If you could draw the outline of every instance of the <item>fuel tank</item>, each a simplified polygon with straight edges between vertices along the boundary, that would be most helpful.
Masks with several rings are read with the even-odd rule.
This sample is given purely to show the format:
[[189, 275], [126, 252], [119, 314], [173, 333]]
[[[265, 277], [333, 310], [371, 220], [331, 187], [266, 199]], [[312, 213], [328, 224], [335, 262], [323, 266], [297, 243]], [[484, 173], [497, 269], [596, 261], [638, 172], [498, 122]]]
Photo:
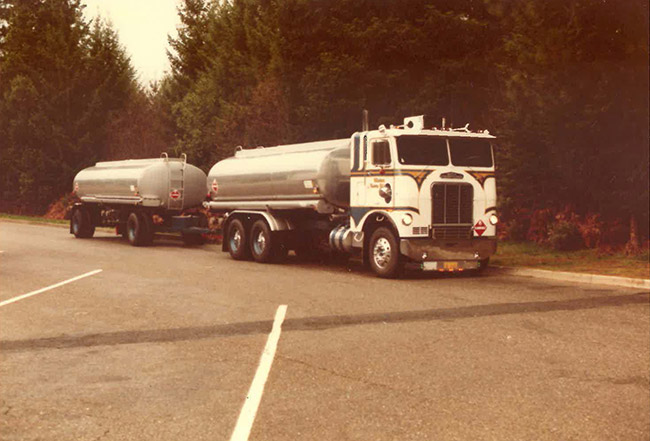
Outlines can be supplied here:
[[206, 175], [201, 169], [186, 163], [185, 158], [169, 158], [165, 156], [160, 158], [99, 162], [95, 166], [84, 169], [77, 174], [73, 183], [73, 190], [82, 201], [92, 203], [135, 205], [181, 211], [185, 209], [200, 206], [206, 195], [205, 189]]
[[306, 202], [315, 203], [321, 201], [336, 207], [348, 207], [350, 202], [350, 139], [335, 140], [242, 150], [236, 151], [235, 155], [215, 164], [209, 172], [207, 182], [213, 208], [232, 209], [242, 208], [257, 209], [271, 208], [282, 209], [305, 208]]

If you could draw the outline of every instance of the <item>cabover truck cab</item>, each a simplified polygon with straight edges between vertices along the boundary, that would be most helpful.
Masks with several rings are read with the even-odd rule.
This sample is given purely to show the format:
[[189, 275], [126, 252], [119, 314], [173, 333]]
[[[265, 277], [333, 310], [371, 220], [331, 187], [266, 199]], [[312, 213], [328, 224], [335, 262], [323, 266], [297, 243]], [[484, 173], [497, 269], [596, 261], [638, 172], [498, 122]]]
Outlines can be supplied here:
[[349, 139], [237, 151], [234, 157], [217, 163], [208, 174], [209, 202], [203, 204], [213, 211], [225, 213], [223, 249], [236, 259], [252, 258], [259, 262], [269, 262], [285, 256], [288, 250], [294, 250], [299, 256], [327, 252], [360, 256], [379, 277], [395, 277], [403, 266], [430, 271], [462, 271], [484, 269], [496, 248], [496, 189], [491, 141], [495, 138], [487, 132], [471, 132], [467, 129], [446, 129], [428, 128], [423, 116], [407, 118], [401, 126], [356, 133]]

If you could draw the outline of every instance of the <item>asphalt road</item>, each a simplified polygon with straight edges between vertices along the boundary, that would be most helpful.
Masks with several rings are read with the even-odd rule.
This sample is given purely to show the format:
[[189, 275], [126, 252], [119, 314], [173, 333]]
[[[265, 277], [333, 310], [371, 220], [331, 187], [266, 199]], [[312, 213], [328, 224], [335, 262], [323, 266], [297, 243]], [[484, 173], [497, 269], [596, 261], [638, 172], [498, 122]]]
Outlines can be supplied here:
[[0, 440], [229, 440], [244, 402], [279, 305], [288, 307], [277, 350], [249, 439], [255, 440], [650, 440], [650, 293], [639, 290], [553, 282], [489, 273], [479, 277], [412, 274], [401, 280], [380, 280], [356, 264], [306, 264], [292, 259], [278, 266], [233, 261], [216, 246], [184, 247], [180, 241], [163, 240], [148, 248], [134, 248], [105, 231], [88, 240], [75, 239], [63, 228], [2, 222], [0, 226], [0, 303], [100, 268], [100, 273], [0, 307]]

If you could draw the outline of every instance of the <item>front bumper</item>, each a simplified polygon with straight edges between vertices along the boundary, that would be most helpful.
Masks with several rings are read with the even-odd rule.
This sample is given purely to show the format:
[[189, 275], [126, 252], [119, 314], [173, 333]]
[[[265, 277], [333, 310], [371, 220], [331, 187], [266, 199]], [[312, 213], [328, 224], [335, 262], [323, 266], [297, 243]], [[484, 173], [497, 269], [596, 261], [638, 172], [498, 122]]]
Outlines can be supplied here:
[[[477, 262], [487, 259], [496, 252], [497, 244], [495, 237], [478, 238], [458, 240], [449, 240], [422, 238], [423, 239], [400, 239], [400, 253], [415, 262], [423, 263], [432, 262], [463, 262], [461, 265], [469, 267], [475, 267], [469, 262]], [[436, 269], [433, 264], [426, 264], [425, 266], [431, 269]]]

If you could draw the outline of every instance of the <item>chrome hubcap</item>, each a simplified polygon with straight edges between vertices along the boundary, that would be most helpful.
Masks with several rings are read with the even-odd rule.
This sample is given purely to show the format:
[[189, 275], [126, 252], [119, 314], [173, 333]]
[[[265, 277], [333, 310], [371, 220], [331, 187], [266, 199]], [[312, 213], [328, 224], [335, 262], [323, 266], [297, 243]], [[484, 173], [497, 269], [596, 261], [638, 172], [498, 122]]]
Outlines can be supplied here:
[[241, 235], [239, 230], [235, 230], [234, 234], [232, 236], [230, 246], [231, 244], [231, 249], [236, 250], [240, 249], [241, 241]]
[[373, 259], [375, 264], [380, 268], [385, 268], [390, 261], [391, 257], [391, 246], [389, 241], [386, 238], [382, 237], [375, 242], [373, 249]]
[[266, 238], [263, 232], [261, 230], [257, 236], [256, 235], [254, 246], [255, 246], [255, 250], [257, 254], [261, 254], [264, 251], [266, 242]]
[[130, 241], [134, 241], [135, 239], [135, 228], [132, 226], [131, 225], [128, 229], [128, 236]]

